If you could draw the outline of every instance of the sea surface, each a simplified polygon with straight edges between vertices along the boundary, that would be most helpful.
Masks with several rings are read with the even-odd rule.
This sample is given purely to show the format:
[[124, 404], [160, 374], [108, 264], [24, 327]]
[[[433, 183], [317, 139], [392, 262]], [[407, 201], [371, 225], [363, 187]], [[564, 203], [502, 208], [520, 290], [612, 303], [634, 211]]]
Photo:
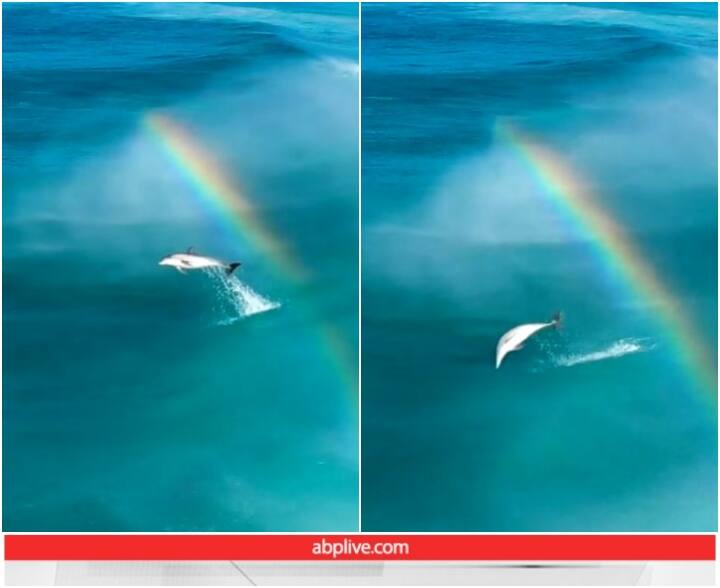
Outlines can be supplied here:
[[[717, 525], [717, 409], [715, 389], [694, 359], [717, 356], [717, 9], [709, 4], [364, 4], [362, 11], [362, 524], [372, 531], [712, 531]], [[564, 328], [541, 333], [495, 368], [495, 346], [502, 333], [522, 323], [547, 321], [555, 311], [563, 311]], [[592, 230], [587, 214], [568, 214], [566, 192], [592, 198], [596, 218], [610, 219], [634, 252], [630, 258], [612, 231]], [[640, 266], [658, 278], [650, 288]], [[535, 159], [522, 147], [535, 146]]]
[[[3, 330], [3, 509], [4, 531], [321, 531], [357, 529], [358, 477], [357, 399], [358, 21], [357, 4], [51, 4], [3, 5]], [[157, 264], [163, 256], [192, 247], [199, 253], [243, 263], [231, 279], [218, 272], [180, 272]]]

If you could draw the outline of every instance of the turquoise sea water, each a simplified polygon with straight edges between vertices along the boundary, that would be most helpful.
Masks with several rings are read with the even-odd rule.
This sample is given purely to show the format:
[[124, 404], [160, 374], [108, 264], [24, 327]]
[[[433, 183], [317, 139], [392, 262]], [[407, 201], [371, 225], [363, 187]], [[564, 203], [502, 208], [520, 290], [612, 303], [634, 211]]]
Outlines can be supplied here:
[[[713, 4], [492, 4], [367, 4], [362, 13], [363, 290], [362, 517], [364, 530], [472, 531], [713, 531], [717, 520], [717, 408], [712, 396], [677, 359], [676, 335], [658, 323], [658, 299], [637, 295], [617, 281], [596, 253], [595, 236], [570, 223], [551, 207], [533, 170], [497, 131], [498, 122], [509, 120], [558, 154], [564, 165], [591, 188], [602, 209], [618, 222], [679, 304], [711, 357], [717, 355], [717, 12]], [[517, 324], [546, 321], [558, 309], [565, 314], [565, 329], [539, 335], [495, 370], [495, 347], [500, 335]]]
[[[357, 528], [357, 394], [353, 381], [357, 363], [357, 6], [353, 4], [243, 5], [219, 4], [33, 4], [3, 6], [4, 177], [3, 182], [3, 290], [4, 530], [9, 531], [268, 531], [353, 530]], [[234, 231], [179, 170], [142, 123], [146, 114], [159, 111], [179, 125], [243, 192], [265, 224], [310, 276], [303, 284], [273, 270], [273, 259], [242, 231]], [[199, 252], [244, 263], [233, 282], [201, 273], [182, 274], [157, 264], [163, 256], [192, 246]]]

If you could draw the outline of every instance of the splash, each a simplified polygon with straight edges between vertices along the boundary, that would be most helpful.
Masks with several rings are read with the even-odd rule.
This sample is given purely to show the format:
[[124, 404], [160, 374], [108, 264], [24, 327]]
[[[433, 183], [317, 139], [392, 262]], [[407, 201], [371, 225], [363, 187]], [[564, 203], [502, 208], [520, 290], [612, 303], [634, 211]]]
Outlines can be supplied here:
[[234, 275], [226, 276], [223, 271], [216, 268], [211, 268], [204, 272], [211, 278], [220, 302], [220, 311], [224, 317], [217, 322], [222, 325], [227, 325], [248, 317], [273, 310], [280, 307], [281, 305], [262, 296]]
[[601, 350], [582, 354], [573, 354], [564, 356], [556, 357], [554, 361], [555, 365], [565, 367], [569, 367], [581, 364], [596, 362], [608, 359], [616, 359], [630, 354], [634, 354], [648, 351], [654, 348], [654, 345], [645, 345], [642, 341], [634, 339], [622, 339], [613, 343], [606, 348]]

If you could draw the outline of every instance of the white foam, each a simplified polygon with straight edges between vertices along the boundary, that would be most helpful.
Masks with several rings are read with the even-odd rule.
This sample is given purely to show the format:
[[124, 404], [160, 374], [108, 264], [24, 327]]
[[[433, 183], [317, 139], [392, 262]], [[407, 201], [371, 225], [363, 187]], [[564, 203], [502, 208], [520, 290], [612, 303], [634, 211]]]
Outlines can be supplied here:
[[654, 346], [645, 345], [642, 341], [635, 339], [623, 339], [613, 343], [607, 348], [597, 351], [581, 354], [572, 354], [555, 358], [555, 364], [559, 366], [569, 367], [575, 365], [617, 358], [630, 354], [648, 351]]
[[206, 272], [213, 280], [220, 300], [224, 316], [218, 324], [230, 324], [240, 319], [261, 313], [273, 310], [281, 306], [280, 304], [264, 297], [234, 275], [226, 276], [223, 270], [213, 268]]

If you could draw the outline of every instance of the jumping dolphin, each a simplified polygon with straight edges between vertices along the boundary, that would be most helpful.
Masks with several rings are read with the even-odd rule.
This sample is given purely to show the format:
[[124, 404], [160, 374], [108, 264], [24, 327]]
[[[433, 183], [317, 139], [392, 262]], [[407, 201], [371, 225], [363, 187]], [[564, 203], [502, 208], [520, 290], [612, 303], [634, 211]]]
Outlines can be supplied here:
[[203, 256], [193, 253], [193, 247], [189, 247], [185, 253], [177, 253], [166, 256], [158, 263], [161, 265], [174, 267], [183, 274], [188, 270], [211, 268], [215, 267], [224, 269], [226, 275], [230, 275], [235, 269], [242, 264], [239, 262], [225, 263], [213, 257]]
[[560, 325], [561, 319], [560, 313], [556, 313], [548, 323], [536, 323], [524, 324], [516, 327], [505, 333], [498, 342], [496, 350], [496, 369], [499, 368], [505, 356], [510, 352], [522, 349], [526, 340], [543, 329], [552, 327], [556, 328]]

